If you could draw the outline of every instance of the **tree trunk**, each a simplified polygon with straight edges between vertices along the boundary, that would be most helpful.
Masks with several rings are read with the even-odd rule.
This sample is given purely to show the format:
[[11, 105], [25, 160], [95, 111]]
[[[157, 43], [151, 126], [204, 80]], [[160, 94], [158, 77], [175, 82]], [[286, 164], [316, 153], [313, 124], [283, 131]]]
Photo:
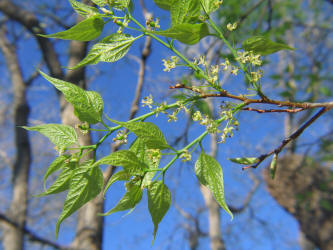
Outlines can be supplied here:
[[27, 213], [28, 187], [28, 182], [31, 160], [31, 151], [27, 131], [18, 126], [26, 126], [27, 124], [29, 113], [29, 108], [26, 99], [26, 85], [23, 79], [17, 58], [15, 46], [10, 44], [6, 37], [5, 30], [5, 26], [3, 26], [0, 31], [0, 47], [4, 55], [8, 69], [10, 73], [13, 90], [13, 95], [14, 99], [13, 104], [13, 110], [15, 134], [15, 140], [16, 152], [14, 164], [12, 168], [12, 183], [13, 191], [11, 203], [7, 213], [7, 217], [19, 226], [15, 226], [5, 223], [3, 235], [3, 245], [5, 250], [16, 250], [23, 249], [24, 243], [24, 234], [23, 229], [26, 223]]

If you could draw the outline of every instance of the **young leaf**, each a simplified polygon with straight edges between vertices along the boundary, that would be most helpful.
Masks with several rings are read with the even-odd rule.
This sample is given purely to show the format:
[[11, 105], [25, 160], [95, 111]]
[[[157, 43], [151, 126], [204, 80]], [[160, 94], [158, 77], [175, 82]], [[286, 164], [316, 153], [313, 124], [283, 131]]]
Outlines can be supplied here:
[[140, 162], [139, 160], [134, 153], [128, 150], [119, 150], [101, 159], [94, 164], [98, 165], [102, 165], [104, 164], [116, 166], [121, 166], [125, 169], [124, 170], [133, 175], [142, 175], [145, 167], [144, 163]]
[[128, 183], [127, 187], [127, 191], [123, 197], [114, 208], [107, 212], [101, 215], [105, 216], [109, 215], [115, 212], [127, 210], [135, 207], [137, 203], [141, 200], [142, 196], [142, 190], [140, 186], [135, 184]]
[[215, 199], [224, 210], [233, 218], [233, 214], [228, 207], [225, 200], [224, 193], [223, 175], [222, 168], [218, 162], [212, 157], [208, 155], [201, 151], [199, 158], [195, 164], [195, 173], [200, 183], [208, 188], [212, 193]]
[[91, 1], [100, 7], [105, 7], [103, 6], [107, 5], [107, 0], [91, 0]]
[[75, 66], [68, 69], [76, 69], [80, 67], [84, 66], [88, 64], [96, 64], [99, 62], [114, 62], [122, 58], [128, 52], [130, 47], [135, 40], [132, 36], [125, 34], [120, 34], [116, 33], [106, 37], [98, 43], [92, 46], [92, 47], [85, 58]]
[[149, 211], [151, 215], [154, 226], [154, 234], [153, 232], [154, 238], [155, 238], [158, 228], [158, 226], [161, 221], [168, 210], [170, 206], [171, 202], [171, 194], [166, 185], [160, 181], [154, 181], [148, 188], [148, 205]]
[[155, 34], [175, 39], [185, 44], [187, 44], [192, 45], [197, 43], [203, 38], [209, 35], [209, 32], [208, 27], [206, 23], [195, 24], [183, 23], [184, 24], [179, 24], [175, 25], [168, 29], [167, 30], [157, 31], [154, 32]]
[[106, 192], [111, 185], [117, 181], [128, 181], [130, 179], [131, 175], [131, 174], [124, 170], [122, 170], [112, 175], [112, 176], [109, 180], [104, 190], [103, 195], [104, 196]]
[[67, 190], [70, 186], [70, 181], [72, 176], [74, 172], [74, 168], [73, 163], [69, 163], [62, 167], [62, 171], [61, 172], [54, 183], [47, 189], [42, 193], [36, 196], [37, 197], [42, 197], [47, 195], [56, 194]]
[[109, 1], [111, 2], [111, 6], [116, 9], [119, 10], [124, 10], [124, 9], [129, 7], [131, 2], [130, 0], [112, 0], [114, 1]]
[[60, 224], [63, 221], [77, 210], [99, 194], [103, 188], [104, 182], [103, 174], [99, 167], [91, 167], [91, 161], [87, 161], [73, 170], [68, 193], [65, 201], [63, 210], [57, 222], [56, 227], [56, 232], [58, 236]]
[[235, 163], [240, 164], [247, 165], [251, 165], [256, 163], [260, 160], [258, 158], [252, 157], [241, 157], [239, 158], [229, 158], [229, 160]]
[[103, 106], [103, 101], [99, 93], [91, 91], [86, 91], [79, 87], [71, 83], [51, 77], [40, 71], [41, 75], [52, 84], [61, 92], [64, 94], [66, 100], [73, 105], [75, 114], [81, 121], [86, 122], [93, 124], [100, 122], [102, 120]]
[[170, 9], [171, 21], [172, 26], [179, 24], [186, 23], [191, 23], [193, 20], [197, 19], [200, 14], [201, 5], [200, 4], [200, 0], [173, 0], [172, 4]]
[[70, 3], [73, 9], [80, 15], [84, 17], [88, 17], [94, 15], [99, 14], [98, 9], [97, 9], [94, 7], [87, 5], [82, 2], [81, 2], [74, 0], [69, 0]]
[[50, 175], [66, 166], [66, 160], [67, 160], [72, 156], [68, 155], [62, 155], [58, 157], [57, 157], [50, 165], [47, 170], [45, 176], [44, 174], [43, 183], [44, 190], [46, 190], [45, 183], [47, 179]]
[[[135, 153], [138, 158], [141, 162], [145, 163], [149, 170], [150, 169], [157, 169], [159, 164], [159, 160], [156, 162], [153, 161], [149, 155], [149, 150], [146, 146], [143, 140], [139, 137], [137, 137], [130, 147], [129, 150]], [[155, 171], [151, 171], [146, 173], [142, 181], [141, 187], [146, 187], [150, 184], [152, 179], [155, 175], [156, 173]]]
[[170, 10], [172, 1], [170, 0], [154, 0], [154, 3], [160, 8], [166, 10]]
[[245, 40], [242, 44], [242, 48], [248, 51], [252, 51], [257, 54], [259, 54], [263, 56], [267, 55], [286, 49], [290, 50], [294, 50], [295, 49], [291, 47], [286, 44], [282, 43], [278, 43], [274, 42], [267, 37], [265, 36], [254, 36]]
[[273, 158], [270, 165], [270, 170], [269, 168], [270, 172], [270, 175], [272, 179], [274, 179], [277, 168], [277, 159], [278, 155], [276, 154], [274, 154]]
[[220, 4], [217, 0], [200, 0], [200, 1], [205, 12], [205, 13], [209, 14], [217, 10], [220, 6], [222, 2], [222, 0]]
[[104, 22], [102, 18], [98, 16], [92, 16], [82, 21], [69, 29], [68, 30], [52, 34], [46, 35], [44, 35], [40, 34], [40, 36], [48, 38], [56, 38], [66, 40], [88, 41], [94, 40], [94, 39], [98, 38], [102, 31], [104, 27]]
[[44, 124], [42, 125], [35, 126], [33, 127], [29, 127], [23, 126], [24, 129], [31, 131], [35, 131], [39, 132], [45, 136], [54, 144], [60, 149], [65, 148], [77, 142], [77, 135], [73, 127], [67, 126], [69, 125], [53, 124]]
[[159, 128], [154, 124], [150, 122], [122, 122], [114, 121], [115, 120], [111, 121], [122, 126], [126, 128], [132, 132], [143, 141], [147, 148], [152, 149], [169, 149], [171, 148], [167, 143], [163, 134]]

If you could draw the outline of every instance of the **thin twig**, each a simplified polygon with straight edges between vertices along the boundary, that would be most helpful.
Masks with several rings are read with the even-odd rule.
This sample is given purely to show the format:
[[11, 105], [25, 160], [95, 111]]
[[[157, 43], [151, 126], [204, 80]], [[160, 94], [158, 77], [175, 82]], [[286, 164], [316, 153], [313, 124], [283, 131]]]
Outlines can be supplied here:
[[323, 107], [312, 117], [304, 124], [299, 128], [292, 134], [288, 137], [284, 139], [280, 145], [280, 146], [273, 150], [268, 153], [262, 155], [258, 157], [258, 162], [252, 165], [244, 167], [241, 169], [243, 170], [251, 168], [257, 168], [260, 164], [262, 162], [268, 157], [271, 155], [276, 154], [278, 155], [288, 143], [294, 140], [300, 136], [304, 131], [307, 128], [314, 122], [322, 115], [330, 109], [332, 108], [329, 108]]
[[244, 108], [241, 110], [250, 111], [254, 111], [260, 113], [280, 113], [284, 112], [289, 113], [295, 113], [300, 112], [306, 109], [302, 108], [294, 109], [259, 109], [253, 108], [247, 107], [249, 108]]

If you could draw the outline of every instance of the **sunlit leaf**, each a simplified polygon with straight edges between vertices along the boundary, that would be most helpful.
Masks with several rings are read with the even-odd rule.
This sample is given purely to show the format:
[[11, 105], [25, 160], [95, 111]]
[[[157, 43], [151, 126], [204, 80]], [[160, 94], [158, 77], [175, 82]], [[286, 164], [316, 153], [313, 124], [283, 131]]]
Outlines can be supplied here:
[[82, 21], [69, 29], [68, 30], [52, 34], [46, 35], [40, 34], [40, 36], [48, 38], [56, 38], [66, 40], [88, 41], [94, 40], [94, 39], [98, 38], [100, 34], [101, 34], [104, 27], [104, 22], [102, 18], [98, 16], [92, 16]]
[[258, 158], [252, 157], [240, 157], [238, 158], [229, 158], [229, 160], [235, 163], [240, 164], [247, 165], [251, 165], [256, 163], [260, 160]]
[[94, 65], [100, 62], [114, 62], [122, 58], [128, 52], [130, 47], [135, 40], [132, 36], [125, 34], [120, 34], [116, 33], [106, 37], [102, 40], [94, 45], [92, 47], [85, 58], [76, 65], [69, 69], [76, 69], [83, 66], [90, 64]]
[[288, 50], [293, 50], [295, 49], [291, 47], [287, 45], [288, 44], [274, 42], [267, 37], [265, 36], [254, 36], [245, 40], [242, 44], [242, 48], [248, 51], [252, 51], [256, 54], [259, 54], [264, 56], [267, 55], [283, 50], [287, 49]]
[[64, 220], [92, 199], [96, 197], [101, 191], [104, 185], [104, 181], [103, 174], [99, 167], [91, 167], [91, 161], [88, 161], [77, 167], [73, 171], [71, 179], [68, 193], [65, 201], [63, 210], [57, 222], [56, 227], [56, 231], [58, 235], [60, 225]]
[[222, 168], [218, 162], [212, 157], [208, 155], [203, 152], [202, 151], [199, 157], [195, 164], [195, 173], [200, 183], [208, 188], [212, 193], [215, 199], [224, 210], [233, 218], [233, 214], [228, 207], [225, 200], [224, 190], [223, 177]]
[[42, 125], [35, 126], [33, 127], [29, 127], [23, 126], [24, 129], [31, 131], [36, 131], [42, 134], [47, 137], [50, 141], [60, 149], [65, 148], [74, 144], [77, 142], [77, 135], [73, 127], [67, 125], [55, 124], [44, 124]]
[[104, 108], [103, 101], [99, 93], [92, 91], [86, 91], [79, 87], [71, 83], [58, 79], [51, 77], [40, 71], [41, 75], [47, 80], [56, 88], [64, 94], [66, 100], [73, 105], [75, 114], [81, 121], [86, 122], [93, 124], [100, 122], [102, 120], [103, 106]]
[[201, 39], [209, 35], [209, 32], [208, 27], [206, 23], [194, 24], [185, 23], [181, 24], [177, 24], [166, 30], [156, 31], [154, 32], [155, 34], [175, 39], [183, 43], [191, 45], [198, 43]]
[[158, 228], [158, 226], [161, 221], [169, 209], [171, 202], [171, 194], [169, 190], [165, 184], [160, 181], [156, 181], [150, 184], [148, 188], [148, 206], [154, 225], [154, 234], [153, 232], [154, 238], [155, 238]]

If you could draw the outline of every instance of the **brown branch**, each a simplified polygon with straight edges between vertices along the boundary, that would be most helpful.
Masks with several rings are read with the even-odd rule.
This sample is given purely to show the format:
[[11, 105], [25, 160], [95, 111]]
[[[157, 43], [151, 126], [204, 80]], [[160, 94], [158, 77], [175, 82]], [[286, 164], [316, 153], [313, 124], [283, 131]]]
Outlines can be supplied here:
[[244, 167], [241, 169], [243, 170], [251, 168], [256, 168], [268, 157], [274, 154], [276, 154], [278, 155], [288, 143], [298, 138], [304, 131], [307, 128], [319, 118], [319, 117], [332, 108], [332, 107], [329, 108], [323, 107], [312, 117], [304, 124], [299, 128], [292, 134], [288, 137], [284, 139], [280, 145], [280, 146], [273, 150], [268, 153], [262, 155], [258, 157], [258, 162], [252, 165]]
[[250, 111], [254, 111], [260, 113], [275, 113], [273, 112], [280, 113], [284, 112], [289, 113], [295, 113], [300, 112], [304, 110], [304, 108], [292, 109], [268, 109], [268, 110], [252, 108], [248, 107], [249, 108], [244, 108], [241, 110]]
[[[65, 247], [58, 244], [42, 237], [33, 232], [25, 226], [25, 227], [21, 229], [29, 238], [30, 241], [37, 242], [43, 245], [47, 245], [52, 247], [56, 249], [64, 250], [68, 250], [70, 249], [69, 247]], [[0, 221], [2, 221], [4, 223], [8, 224], [17, 228], [21, 228], [19, 224], [13, 221], [6, 216], [4, 214], [0, 213]]]
[[333, 108], [333, 101], [329, 102], [318, 103], [302, 102], [296, 102], [276, 100], [270, 99], [266, 97], [261, 99], [254, 99], [248, 98], [244, 95], [236, 95], [232, 94], [225, 90], [224, 90], [219, 93], [213, 93], [211, 94], [203, 93], [195, 87], [186, 86], [183, 84], [177, 84], [173, 86], [168, 87], [171, 89], [187, 89], [192, 91], [196, 93], [200, 93], [197, 97], [202, 99], [207, 98], [216, 98], [220, 97], [223, 98], [223, 97], [236, 100], [241, 101], [248, 105], [251, 104], [266, 104], [275, 105], [279, 107], [287, 107], [307, 109], [322, 107], [329, 109]]

